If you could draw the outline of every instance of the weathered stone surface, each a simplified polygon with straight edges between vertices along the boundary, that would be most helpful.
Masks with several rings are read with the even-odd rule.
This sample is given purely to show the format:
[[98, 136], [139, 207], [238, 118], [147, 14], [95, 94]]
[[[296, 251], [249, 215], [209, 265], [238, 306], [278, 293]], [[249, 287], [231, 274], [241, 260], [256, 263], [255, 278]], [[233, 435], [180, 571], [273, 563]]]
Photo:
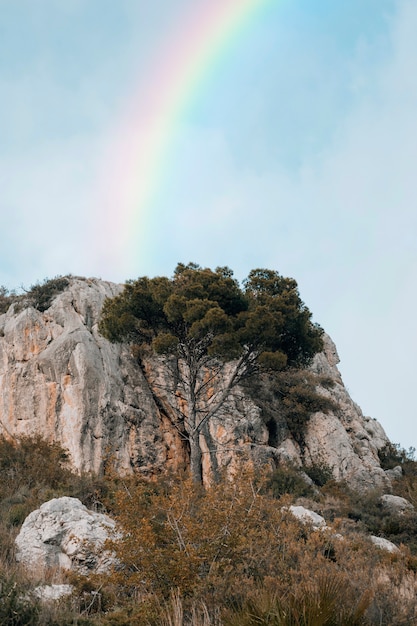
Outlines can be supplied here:
[[73, 586], [69, 584], [52, 584], [50, 585], [43, 585], [35, 587], [33, 591], [34, 595], [43, 602], [53, 602], [72, 594], [74, 590]]
[[294, 516], [302, 522], [306, 524], [310, 524], [313, 528], [318, 529], [322, 529], [326, 528], [326, 522], [324, 518], [320, 515], [311, 510], [306, 508], [302, 506], [298, 506], [292, 505], [288, 509]]
[[392, 553], [396, 553], [400, 551], [398, 547], [395, 544], [388, 540], [384, 538], [376, 536], [370, 536], [370, 539], [372, 543], [381, 549], [385, 550]]
[[[175, 427], [175, 413], [171, 405], [172, 397], [167, 391], [172, 383], [165, 359], [149, 358], [140, 366], [128, 346], [112, 345], [98, 333], [98, 321], [104, 299], [120, 293], [122, 286], [94, 279], [72, 279], [68, 288], [55, 298], [50, 308], [43, 312], [30, 308], [14, 313], [13, 307], [0, 318], [0, 432], [13, 436], [39, 434], [51, 441], [60, 441], [69, 452], [73, 463], [78, 470], [98, 472], [109, 455], [119, 471], [151, 473], [166, 467], [178, 467], [187, 462], [187, 446]], [[320, 391], [333, 397], [339, 408], [330, 414], [315, 413], [306, 430], [304, 451], [292, 438], [276, 406], [273, 415], [276, 431], [272, 437], [261, 408], [242, 388], [236, 388], [200, 437], [204, 462], [204, 476], [208, 477], [213, 467], [227, 467], [230, 474], [238, 472], [241, 460], [250, 460], [255, 464], [274, 464], [282, 460], [289, 460], [297, 465], [324, 463], [333, 468], [335, 478], [347, 480], [353, 486], [370, 486], [388, 484], [389, 480], [379, 465], [378, 450], [389, 441], [377, 421], [363, 416], [359, 407], [353, 402], [344, 386], [337, 368], [337, 352], [329, 337], [325, 337], [325, 351], [315, 357], [312, 370], [334, 380], [334, 389]]]
[[327, 414], [317, 413], [312, 416], [308, 425], [305, 438], [306, 447], [305, 458], [314, 464], [320, 457], [324, 463], [331, 467], [335, 478], [345, 480], [356, 487], [382, 486], [388, 484], [389, 480], [385, 472], [381, 469], [378, 454], [378, 450], [384, 447], [388, 440], [382, 427], [376, 420], [364, 416], [359, 406], [353, 401], [344, 385], [337, 367], [339, 360], [335, 346], [331, 339], [326, 335], [324, 339], [324, 351], [316, 356], [311, 369], [318, 374], [324, 375], [332, 379], [334, 384], [333, 388], [328, 390], [323, 389], [322, 393], [331, 397], [337, 403], [337, 410]]
[[386, 475], [387, 475], [390, 480], [397, 480], [401, 478], [403, 474], [403, 472], [402, 467], [399, 465], [391, 469], [385, 470]]
[[27, 567], [41, 570], [51, 567], [58, 567], [64, 569], [72, 569], [84, 574], [94, 571], [99, 572], [106, 571], [114, 559], [108, 551], [101, 549], [105, 541], [116, 533], [115, 522], [108, 516], [88, 510], [78, 499], [69, 497], [63, 497], [50, 500], [34, 511], [26, 518], [16, 539], [17, 552], [16, 559]]
[[402, 497], [389, 494], [381, 495], [380, 501], [384, 508], [385, 509], [393, 513], [403, 513], [408, 510], [409, 511], [415, 510], [414, 509], [413, 505], [406, 499]]
[[116, 295], [121, 290], [120, 286], [101, 281], [72, 279], [70, 288], [56, 298], [50, 308], [42, 313], [30, 307], [14, 315], [12, 310], [0, 317], [0, 430], [13, 436], [40, 434], [48, 440], [60, 441], [70, 453], [73, 464], [78, 470], [99, 471], [106, 456], [110, 455], [120, 470], [130, 471], [132, 466], [141, 466], [143, 473], [162, 466], [166, 460], [166, 447], [160, 414], [140, 369], [128, 348], [110, 344], [98, 333], [97, 326], [100, 311], [105, 298]]

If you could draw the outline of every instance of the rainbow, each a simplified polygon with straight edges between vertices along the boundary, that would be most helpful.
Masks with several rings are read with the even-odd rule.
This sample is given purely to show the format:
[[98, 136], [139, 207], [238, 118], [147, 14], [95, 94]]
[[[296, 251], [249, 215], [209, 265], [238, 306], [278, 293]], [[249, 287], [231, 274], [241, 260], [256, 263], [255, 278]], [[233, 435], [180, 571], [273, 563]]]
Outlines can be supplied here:
[[[130, 262], [125, 260], [127, 266], [133, 267], [146, 252], [145, 240], [152, 214], [152, 199], [163, 183], [164, 171], [168, 168], [178, 130], [195, 98], [204, 90], [204, 84], [221, 61], [241, 38], [260, 11], [269, 6], [275, 0], [205, 0], [199, 3], [195, 0], [187, 16], [183, 15], [154, 60], [150, 62], [146, 79], [140, 81], [141, 86], [130, 100], [127, 109], [121, 117], [123, 121], [117, 132], [117, 140], [113, 142], [104, 182], [108, 220], [105, 227], [107, 234], [112, 233], [112, 246], [118, 248], [117, 254], [131, 256]], [[118, 214], [117, 233], [115, 232], [114, 213]]]

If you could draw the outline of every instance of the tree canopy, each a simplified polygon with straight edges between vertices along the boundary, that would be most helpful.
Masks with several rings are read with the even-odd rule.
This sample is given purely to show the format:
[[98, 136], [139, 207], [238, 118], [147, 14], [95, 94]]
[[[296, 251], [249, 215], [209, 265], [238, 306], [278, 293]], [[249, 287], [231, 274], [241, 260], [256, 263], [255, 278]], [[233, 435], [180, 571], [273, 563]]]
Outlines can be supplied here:
[[311, 321], [311, 313], [300, 298], [296, 281], [279, 275], [275, 270], [253, 269], [241, 287], [228, 267], [219, 267], [214, 271], [191, 264], [178, 264], [172, 279], [161, 277], [152, 278], [144, 277], [127, 283], [123, 292], [118, 296], [105, 302], [99, 330], [112, 342], [150, 343], [157, 353], [175, 353], [181, 357], [193, 345], [203, 354], [224, 359], [238, 358], [244, 353], [256, 358], [268, 368], [281, 369], [286, 366], [305, 366], [322, 347], [322, 329]]
[[[322, 347], [322, 329], [311, 321], [311, 313], [300, 297], [296, 281], [282, 276], [274, 270], [253, 269], [240, 286], [229, 267], [219, 267], [213, 270], [192, 264], [177, 264], [173, 277], [140, 278], [128, 282], [121, 294], [105, 301], [99, 331], [112, 342], [126, 342], [150, 346], [154, 352], [175, 357], [180, 375], [176, 395], [181, 394], [188, 408], [178, 416], [191, 447], [191, 470], [196, 479], [201, 478], [201, 453], [198, 439], [208, 422], [226, 400], [232, 388], [242, 380], [260, 370], [281, 370], [287, 367], [305, 367]], [[209, 370], [218, 383], [216, 394], [207, 401], [204, 377]], [[232, 362], [227, 372], [221, 365]]]

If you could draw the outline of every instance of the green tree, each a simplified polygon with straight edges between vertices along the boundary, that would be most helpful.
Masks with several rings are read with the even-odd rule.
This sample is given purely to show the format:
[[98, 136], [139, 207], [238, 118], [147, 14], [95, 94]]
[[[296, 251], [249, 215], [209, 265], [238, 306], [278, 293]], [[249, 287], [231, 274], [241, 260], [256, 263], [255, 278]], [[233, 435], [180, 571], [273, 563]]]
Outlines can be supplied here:
[[244, 379], [261, 370], [281, 370], [286, 367], [304, 367], [322, 347], [322, 329], [311, 322], [311, 314], [300, 298], [295, 280], [282, 277], [276, 271], [261, 269], [252, 270], [241, 287], [228, 267], [218, 267], [215, 271], [192, 264], [178, 264], [172, 279], [161, 277], [154, 278], [142, 277], [135, 281], [129, 281], [120, 295], [105, 302], [99, 330], [112, 342], [126, 341], [140, 346], [149, 345], [154, 353], [166, 355], [175, 372], [175, 386], [171, 389], [176, 407], [176, 425], [189, 443], [191, 473], [195, 482], [202, 481], [202, 452], [200, 446], [200, 434], [208, 434], [208, 423], [224, 404], [233, 388]]

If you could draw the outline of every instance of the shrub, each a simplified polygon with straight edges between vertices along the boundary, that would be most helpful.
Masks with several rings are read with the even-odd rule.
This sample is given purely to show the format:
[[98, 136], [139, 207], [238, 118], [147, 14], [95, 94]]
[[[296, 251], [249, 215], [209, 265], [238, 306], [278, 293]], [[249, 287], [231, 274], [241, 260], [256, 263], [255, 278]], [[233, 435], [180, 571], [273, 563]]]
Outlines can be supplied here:
[[399, 465], [403, 466], [414, 461], [415, 448], [411, 448], [407, 451], [398, 444], [394, 444], [388, 441], [385, 446], [378, 450], [378, 454], [382, 469], [386, 470], [391, 469]]
[[[130, 479], [117, 494], [118, 519], [125, 533], [122, 542], [114, 546], [122, 566], [108, 579], [129, 598], [138, 597], [145, 600], [144, 609], [147, 613], [141, 616], [141, 605], [136, 605], [135, 624], [161, 624], [161, 619], [154, 622], [149, 618], [151, 604], [169, 600], [172, 590], [178, 589], [182, 599], [182, 624], [191, 625], [192, 610], [204, 603], [207, 611], [206, 621], [209, 625], [221, 611], [223, 624], [325, 624], [334, 625], [396, 623], [385, 619], [392, 609], [383, 606], [383, 599], [392, 585], [390, 603], [397, 608], [398, 614], [411, 614], [415, 607], [415, 601], [406, 602], [399, 592], [409, 573], [409, 557], [392, 556], [374, 547], [357, 535], [339, 542], [326, 533], [315, 531], [295, 519], [288, 510], [289, 498], [274, 499], [263, 482], [259, 483], [249, 472], [242, 472], [236, 483], [222, 482], [204, 490], [188, 481], [172, 479], [164, 483]], [[259, 594], [265, 594], [273, 603], [277, 621], [273, 621], [271, 612], [259, 613], [256, 621], [250, 621]], [[327, 601], [329, 606], [326, 621], [320, 621], [319, 612]], [[292, 616], [292, 621], [280, 621], [280, 607]], [[369, 617], [378, 610], [382, 612], [378, 619]], [[197, 619], [203, 620], [204, 610]]]
[[267, 373], [246, 383], [249, 392], [256, 403], [260, 406], [264, 420], [266, 424], [274, 424], [275, 433], [270, 444], [276, 446], [290, 433], [303, 451], [305, 431], [310, 417], [317, 412], [326, 413], [337, 410], [337, 404], [332, 398], [321, 391], [319, 387], [327, 389], [332, 387], [334, 383], [326, 377], [315, 374], [307, 370], [293, 368], [289, 368], [281, 372]]
[[49, 308], [55, 296], [64, 291], [70, 283], [68, 277], [58, 276], [52, 279], [46, 279], [41, 283], [37, 283], [31, 286], [24, 298], [25, 304], [28, 304], [38, 310], [43, 312]]
[[0, 624], [6, 626], [34, 626], [39, 623], [38, 619], [40, 610], [39, 603], [28, 597], [27, 590], [12, 577], [8, 577], [0, 572]]
[[18, 294], [14, 291], [9, 291], [5, 286], [0, 286], [0, 314], [6, 313], [9, 308], [12, 304], [16, 304], [15, 312], [25, 307], [31, 306], [40, 311], [43, 312], [49, 308], [55, 296], [62, 292], [68, 287], [70, 275], [66, 277], [58, 276], [52, 279], [47, 278], [40, 283], [33, 284], [28, 290], [23, 289], [23, 293]]
[[14, 493], [20, 485], [25, 485], [30, 488], [37, 484], [41, 484], [53, 488], [59, 484], [66, 481], [70, 475], [68, 455], [64, 449], [57, 443], [49, 443], [39, 436], [30, 437], [24, 436], [14, 440], [9, 440], [2, 436], [0, 440], [0, 471], [2, 476], [1, 493], [3, 497], [8, 493]]
[[368, 592], [358, 595], [346, 576], [333, 576], [325, 573], [308, 582], [304, 582], [289, 593], [281, 595], [264, 590], [247, 600], [240, 609], [230, 612], [229, 617], [226, 621], [226, 626], [362, 626], [370, 623], [366, 618], [366, 612], [372, 601], [372, 595]]
[[309, 496], [313, 495], [313, 491], [311, 487], [308, 483], [305, 477], [303, 477], [300, 471], [290, 466], [286, 466], [284, 467], [279, 467], [273, 471], [268, 482], [267, 488], [275, 498], [279, 498], [285, 494], [289, 494], [298, 497]]
[[2, 286], [0, 286], [0, 314], [6, 313], [12, 302], [13, 301], [14, 293], [9, 291], [6, 287]]
[[333, 479], [333, 471], [331, 467], [324, 461], [320, 461], [312, 464], [308, 466], [303, 467], [304, 472], [310, 477], [314, 484], [320, 487], [325, 485]]
[[365, 493], [359, 493], [351, 492], [349, 504], [347, 508], [347, 514], [349, 518], [359, 523], [362, 529], [374, 535], [383, 537], [398, 545], [405, 544], [410, 550], [413, 555], [417, 555], [417, 511], [407, 511], [400, 513], [394, 511], [390, 511], [383, 508], [380, 500], [381, 492], [377, 490], [376, 491]]
[[67, 495], [79, 498], [82, 502], [91, 508], [104, 510], [103, 502], [107, 497], [110, 502], [110, 483], [106, 479], [88, 475], [79, 475], [71, 471], [67, 454], [59, 444], [46, 442], [40, 436], [24, 437], [11, 442], [0, 436], [0, 523], [0, 563], [13, 564], [14, 538], [20, 526], [28, 515], [46, 501], [52, 498]]

